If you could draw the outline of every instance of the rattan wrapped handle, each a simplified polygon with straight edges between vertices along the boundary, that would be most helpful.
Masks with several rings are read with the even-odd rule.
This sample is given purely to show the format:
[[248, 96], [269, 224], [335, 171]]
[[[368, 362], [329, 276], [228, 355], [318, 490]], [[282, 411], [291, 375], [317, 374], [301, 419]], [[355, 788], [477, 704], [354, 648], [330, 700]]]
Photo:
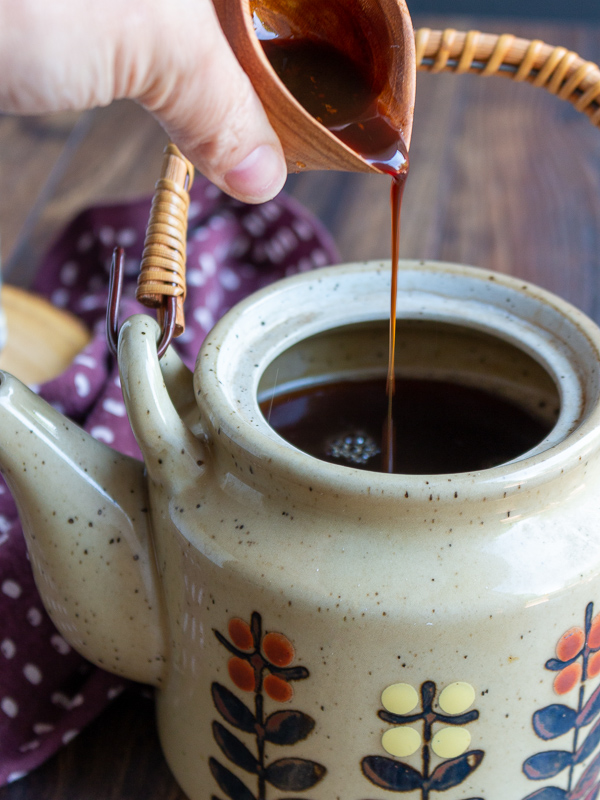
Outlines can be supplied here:
[[509, 77], [516, 81], [528, 81], [534, 86], [543, 88], [574, 105], [577, 110], [587, 114], [593, 124], [600, 127], [600, 69], [595, 63], [586, 61], [575, 53], [563, 47], [555, 47], [538, 40], [528, 40], [508, 34], [499, 35], [487, 34], [478, 31], [460, 32], [451, 28], [443, 31], [422, 28], [416, 31], [416, 48], [417, 68], [422, 71], [435, 72], [475, 73], [484, 76], [497, 74]]
[[158, 320], [162, 327], [164, 320], [164, 307], [166, 298], [176, 297], [175, 336], [181, 335], [185, 328], [183, 305], [186, 293], [185, 275], [188, 213], [190, 200], [189, 193], [193, 180], [194, 167], [172, 143], [165, 148], [160, 179], [156, 183], [146, 234], [136, 293], [136, 297], [144, 306], [158, 308]]
[[[586, 114], [594, 125], [600, 127], [600, 68], [563, 47], [554, 47], [537, 40], [522, 39], [509, 34], [500, 35], [486, 34], [478, 31], [460, 32], [453, 29], [439, 30], [421, 28], [415, 32], [417, 68], [422, 71], [436, 72], [475, 73], [483, 76], [502, 75], [517, 81], [527, 81], [571, 102], [576, 109]], [[179, 336], [184, 330], [183, 303], [186, 291], [185, 276], [186, 241], [189, 192], [193, 179], [193, 167], [172, 143], [166, 149], [161, 176], [156, 187], [147, 231], [136, 297], [146, 306], [158, 308], [159, 322], [163, 322], [165, 304], [168, 298], [177, 298], [177, 312], [173, 335]]]

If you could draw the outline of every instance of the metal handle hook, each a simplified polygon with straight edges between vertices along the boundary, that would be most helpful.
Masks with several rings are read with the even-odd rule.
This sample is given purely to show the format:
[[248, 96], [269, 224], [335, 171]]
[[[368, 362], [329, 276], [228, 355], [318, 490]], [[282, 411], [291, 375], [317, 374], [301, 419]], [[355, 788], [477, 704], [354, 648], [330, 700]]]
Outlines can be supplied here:
[[[125, 251], [121, 246], [114, 249], [111, 263], [109, 279], [106, 331], [107, 340], [110, 352], [118, 359], [118, 340], [120, 327], [119, 320], [119, 312], [122, 294], [122, 288], [125, 259]], [[157, 345], [157, 355], [159, 360], [163, 357], [175, 334], [177, 317], [177, 298], [173, 296], [164, 297], [164, 312], [161, 336]]]

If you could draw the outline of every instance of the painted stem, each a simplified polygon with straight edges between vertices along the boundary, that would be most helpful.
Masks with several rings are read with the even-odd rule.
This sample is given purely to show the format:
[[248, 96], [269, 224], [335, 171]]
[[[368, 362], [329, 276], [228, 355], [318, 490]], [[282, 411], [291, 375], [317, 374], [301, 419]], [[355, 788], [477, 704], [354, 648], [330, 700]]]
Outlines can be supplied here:
[[[430, 754], [429, 744], [425, 744], [422, 751], [423, 771], [423, 779], [426, 780], [429, 778]], [[428, 800], [430, 793], [429, 789], [423, 786], [422, 791], [422, 800]]]
[[255, 696], [255, 711], [257, 735], [257, 757], [259, 765], [258, 770], [258, 800], [266, 800], [265, 763], [264, 765], [265, 747], [264, 706], [262, 693], [258, 692]]

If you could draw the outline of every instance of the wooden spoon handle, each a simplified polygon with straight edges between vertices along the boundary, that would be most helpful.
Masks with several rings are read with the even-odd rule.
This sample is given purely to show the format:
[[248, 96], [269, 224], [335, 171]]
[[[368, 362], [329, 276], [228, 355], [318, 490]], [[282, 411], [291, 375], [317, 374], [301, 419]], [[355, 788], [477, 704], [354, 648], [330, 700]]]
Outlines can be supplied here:
[[528, 40], [508, 34], [498, 35], [482, 33], [478, 31], [460, 32], [453, 29], [439, 30], [421, 28], [415, 32], [417, 69], [434, 73], [440, 72], [471, 73], [487, 76], [496, 74], [509, 77], [516, 81], [527, 81], [535, 86], [545, 88], [560, 98], [571, 102], [577, 110], [586, 113], [593, 125], [600, 127], [600, 68], [595, 63], [584, 60], [577, 54], [562, 47], [551, 46], [539, 40]]

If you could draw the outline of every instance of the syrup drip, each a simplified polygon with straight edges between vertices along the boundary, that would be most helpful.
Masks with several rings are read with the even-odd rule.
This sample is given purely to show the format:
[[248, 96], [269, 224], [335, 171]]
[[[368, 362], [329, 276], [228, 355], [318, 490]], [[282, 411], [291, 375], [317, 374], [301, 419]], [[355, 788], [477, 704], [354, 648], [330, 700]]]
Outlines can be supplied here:
[[389, 352], [386, 388], [388, 401], [382, 436], [383, 467], [385, 471], [394, 472], [395, 458], [395, 428], [393, 416], [393, 398], [395, 390], [394, 360], [395, 356], [397, 290], [401, 203], [409, 165], [407, 151], [401, 131], [397, 130], [390, 120], [389, 111], [381, 100], [383, 86], [374, 71], [328, 42], [317, 38], [306, 32], [301, 36], [292, 34], [281, 36], [266, 27], [261, 21], [259, 12], [255, 10], [253, 15], [255, 31], [274, 70], [290, 92], [314, 118], [372, 166], [391, 176], [391, 258], [392, 266], [390, 308]]

